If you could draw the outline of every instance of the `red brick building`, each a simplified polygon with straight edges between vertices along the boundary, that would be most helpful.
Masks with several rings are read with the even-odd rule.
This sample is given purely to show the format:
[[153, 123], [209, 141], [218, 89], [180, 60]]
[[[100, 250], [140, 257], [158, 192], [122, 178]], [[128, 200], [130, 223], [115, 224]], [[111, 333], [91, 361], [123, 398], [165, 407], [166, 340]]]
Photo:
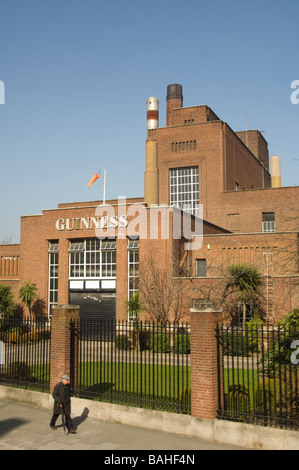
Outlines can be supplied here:
[[[235, 132], [207, 106], [183, 107], [182, 86], [175, 84], [167, 88], [166, 126], [159, 127], [158, 98], [149, 98], [147, 112], [148, 127], [147, 131], [144, 197], [121, 201], [107, 201], [105, 209], [99, 201], [65, 204], [59, 204], [57, 208], [42, 211], [41, 215], [21, 217], [21, 245], [0, 245], [0, 282], [10, 285], [16, 296], [19, 288], [29, 279], [38, 286], [41, 310], [50, 315], [52, 304], [80, 304], [82, 314], [114, 318], [127, 318], [128, 314], [125, 300], [140, 287], [141, 279], [146, 277], [146, 266], [150, 252], [156, 266], [163, 267], [170, 277], [184, 283], [184, 303], [183, 310], [186, 316], [194, 300], [207, 298], [218, 297], [229, 264], [243, 262], [257, 266], [265, 278], [264, 310], [267, 321], [272, 322], [299, 305], [298, 247], [299, 187], [282, 188], [279, 183], [280, 179], [277, 157], [271, 161], [271, 176], [267, 142], [258, 130]], [[193, 241], [192, 250], [185, 245], [188, 240]], [[191, 226], [186, 233], [185, 221]]]

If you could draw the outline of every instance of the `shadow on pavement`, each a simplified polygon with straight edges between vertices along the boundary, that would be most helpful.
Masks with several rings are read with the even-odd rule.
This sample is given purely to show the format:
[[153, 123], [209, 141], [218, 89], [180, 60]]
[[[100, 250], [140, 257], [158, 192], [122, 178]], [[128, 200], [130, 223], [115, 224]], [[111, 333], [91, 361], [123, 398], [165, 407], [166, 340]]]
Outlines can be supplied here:
[[81, 415], [74, 418], [72, 420], [75, 427], [76, 428], [83, 422], [87, 419], [89, 411], [90, 410], [86, 407], [85, 407]]
[[17, 427], [22, 425], [28, 422], [28, 421], [22, 419], [14, 418], [10, 418], [12, 419], [7, 419], [0, 421], [0, 437], [11, 431]]

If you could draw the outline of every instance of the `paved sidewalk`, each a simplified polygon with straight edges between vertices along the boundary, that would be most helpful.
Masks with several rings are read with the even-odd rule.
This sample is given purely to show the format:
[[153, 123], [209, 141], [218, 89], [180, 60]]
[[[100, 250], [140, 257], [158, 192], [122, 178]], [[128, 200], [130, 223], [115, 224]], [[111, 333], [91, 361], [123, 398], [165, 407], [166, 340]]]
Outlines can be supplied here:
[[0, 450], [104, 450], [109, 456], [113, 452], [133, 450], [143, 450], [147, 451], [156, 450], [174, 450], [178, 451], [207, 450], [246, 450], [233, 445], [225, 445], [168, 433], [149, 430], [120, 424], [101, 421], [90, 418], [83, 413], [76, 417], [72, 416], [74, 423], [77, 428], [77, 434], [65, 435], [63, 429], [60, 416], [57, 421], [58, 430], [52, 431], [49, 426], [51, 415], [49, 411], [38, 408], [32, 405], [9, 401], [0, 400]]

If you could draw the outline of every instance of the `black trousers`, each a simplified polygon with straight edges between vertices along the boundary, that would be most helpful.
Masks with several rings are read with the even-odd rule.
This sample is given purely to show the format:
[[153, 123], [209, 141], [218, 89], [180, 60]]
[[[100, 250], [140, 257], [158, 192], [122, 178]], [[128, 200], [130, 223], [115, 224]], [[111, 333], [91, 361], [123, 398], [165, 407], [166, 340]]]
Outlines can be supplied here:
[[[73, 430], [73, 423], [69, 415], [65, 415], [66, 421], [66, 425], [69, 432], [72, 428]], [[55, 426], [55, 424], [57, 420], [60, 415], [61, 414], [53, 414], [52, 418], [51, 419], [50, 426]]]

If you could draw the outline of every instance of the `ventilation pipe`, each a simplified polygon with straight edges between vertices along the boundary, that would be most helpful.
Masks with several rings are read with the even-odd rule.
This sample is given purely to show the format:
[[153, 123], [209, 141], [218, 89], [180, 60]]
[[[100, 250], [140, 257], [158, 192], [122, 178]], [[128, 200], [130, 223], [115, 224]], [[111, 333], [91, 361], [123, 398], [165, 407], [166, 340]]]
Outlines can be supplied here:
[[271, 186], [272, 188], [276, 188], [281, 187], [281, 174], [280, 157], [278, 156], [271, 156], [270, 160], [271, 170]]
[[[158, 142], [155, 140], [146, 140], [146, 169], [144, 175], [144, 201], [148, 206], [153, 205], [158, 205], [159, 201], [158, 189], [159, 183], [158, 176]], [[147, 101], [147, 138], [149, 133], [149, 130], [154, 129], [159, 127], [159, 100], [154, 97], [150, 97]]]
[[159, 127], [159, 101], [156, 97], [151, 97], [147, 99], [147, 135], [149, 130], [154, 129]]

